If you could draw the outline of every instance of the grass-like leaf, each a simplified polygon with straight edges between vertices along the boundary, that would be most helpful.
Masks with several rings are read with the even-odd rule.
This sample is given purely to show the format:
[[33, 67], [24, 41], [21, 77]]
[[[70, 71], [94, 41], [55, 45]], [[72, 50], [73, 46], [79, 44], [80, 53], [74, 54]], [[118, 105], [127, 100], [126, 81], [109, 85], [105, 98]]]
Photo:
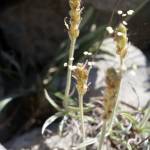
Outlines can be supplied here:
[[7, 98], [5, 99], [0, 101], [0, 113], [4, 108], [13, 98], [9, 97], [11, 98]]
[[90, 138], [92, 139], [88, 139], [86, 140], [82, 143], [77, 146], [72, 148], [73, 150], [77, 150], [82, 148], [93, 144], [97, 142], [97, 138]]
[[135, 116], [134, 118], [130, 113], [126, 112], [122, 112], [121, 115], [127, 119], [133, 124], [136, 124], [137, 120], [136, 122]]
[[56, 113], [47, 119], [44, 124], [42, 128], [42, 134], [43, 134], [46, 128], [56, 120], [60, 117], [61, 117], [65, 114], [62, 112], [58, 112]]
[[49, 102], [56, 110], [61, 111], [61, 109], [55, 102], [49, 95], [46, 89], [44, 90], [45, 96], [46, 98]]

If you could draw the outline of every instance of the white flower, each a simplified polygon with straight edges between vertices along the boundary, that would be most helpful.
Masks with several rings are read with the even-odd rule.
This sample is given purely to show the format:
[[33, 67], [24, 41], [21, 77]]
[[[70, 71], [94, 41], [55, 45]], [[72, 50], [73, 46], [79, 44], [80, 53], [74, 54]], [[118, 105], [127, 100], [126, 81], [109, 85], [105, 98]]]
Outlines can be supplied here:
[[70, 64], [69, 68], [70, 70], [74, 70], [78, 67], [76, 66], [71, 66]]
[[88, 52], [86, 51], [83, 52], [84, 55], [88, 55]]
[[66, 66], [68, 65], [65, 61], [64, 66], [64, 67], [68, 67]]
[[91, 55], [93, 54], [90, 52], [86, 51], [85, 50], [83, 54], [86, 55], [92, 56]]
[[95, 62], [88, 62], [89, 67], [90, 66], [94, 66], [95, 64]]
[[125, 25], [127, 25], [129, 24], [125, 21], [121, 22]]
[[120, 15], [124, 12], [121, 10], [119, 10], [117, 11], [118, 15]]
[[89, 56], [93, 54], [91, 53], [90, 51], [88, 54]]
[[73, 56], [72, 58], [69, 58], [69, 60], [73, 61], [74, 60]]
[[124, 34], [121, 32], [117, 32], [117, 34], [118, 36], [122, 36]]
[[127, 13], [128, 15], [132, 15], [134, 12], [134, 10], [128, 10]]
[[112, 27], [111, 26], [107, 26], [109, 27], [106, 27], [106, 29], [110, 35], [111, 34], [115, 32], [114, 31]]
[[122, 13], [122, 17], [126, 17], [128, 15], [124, 13], [123, 15]]

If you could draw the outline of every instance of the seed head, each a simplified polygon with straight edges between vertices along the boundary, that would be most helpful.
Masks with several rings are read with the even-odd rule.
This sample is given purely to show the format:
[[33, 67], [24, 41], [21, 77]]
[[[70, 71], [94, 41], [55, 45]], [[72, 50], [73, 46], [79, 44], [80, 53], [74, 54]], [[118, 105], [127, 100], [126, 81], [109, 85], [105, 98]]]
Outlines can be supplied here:
[[68, 28], [68, 32], [70, 39], [71, 40], [72, 40], [76, 39], [79, 35], [79, 27], [81, 20], [81, 7], [80, 9], [81, 5], [81, 0], [69, 0], [70, 10], [69, 14], [70, 16], [70, 21], [68, 26], [67, 24]]
[[75, 78], [77, 82], [76, 87], [78, 91], [78, 92], [80, 95], [84, 95], [87, 91], [88, 85], [87, 84], [89, 72], [87, 68], [86, 69], [85, 65], [81, 64], [78, 64], [76, 67], [76, 68], [73, 73], [73, 77]]
[[107, 86], [105, 90], [104, 97], [104, 108], [103, 119], [107, 119], [106, 120], [110, 118], [112, 114], [113, 110], [114, 109], [117, 98], [117, 94], [119, 89], [121, 78], [120, 74], [113, 68], [109, 68], [106, 73], [106, 84]]
[[116, 42], [117, 54], [120, 55], [120, 56], [122, 59], [126, 56], [127, 52], [127, 44], [128, 40], [127, 33], [127, 28], [124, 24], [120, 23], [118, 27], [116, 28], [114, 36], [114, 41]]

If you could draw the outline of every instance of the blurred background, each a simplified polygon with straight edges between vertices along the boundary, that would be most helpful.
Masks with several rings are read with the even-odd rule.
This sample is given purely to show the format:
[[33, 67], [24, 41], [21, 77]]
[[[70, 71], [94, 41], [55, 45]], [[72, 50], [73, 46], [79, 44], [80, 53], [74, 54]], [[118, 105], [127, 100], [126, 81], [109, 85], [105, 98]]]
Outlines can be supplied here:
[[[69, 43], [67, 30], [64, 25], [64, 18], [69, 17], [68, 14], [69, 8], [67, 0], [0, 0], [0, 143], [14, 150], [18, 148], [13, 148], [10, 146], [11, 140], [23, 134], [31, 131], [36, 128], [41, 127], [45, 120], [56, 111], [47, 101], [42, 90], [47, 87], [52, 97], [58, 96], [58, 91], [63, 91], [65, 81], [65, 69], [63, 66], [67, 59], [67, 52]], [[135, 11], [134, 15], [128, 19], [128, 33], [129, 41], [135, 46], [140, 49], [146, 61], [146, 69], [149, 74], [150, 72], [149, 68], [150, 52], [150, 0], [84, 0], [82, 2], [83, 7], [81, 29], [80, 38], [78, 39], [76, 51], [75, 53], [76, 61], [82, 60], [82, 55], [83, 51], [92, 51], [93, 54], [101, 54], [100, 45], [102, 41], [107, 35], [105, 31], [106, 26], [110, 26], [115, 27], [122, 19], [116, 14], [117, 10], [122, 10], [125, 12], [130, 9]], [[148, 85], [146, 90], [150, 89]], [[61, 101], [57, 102], [61, 105]]]

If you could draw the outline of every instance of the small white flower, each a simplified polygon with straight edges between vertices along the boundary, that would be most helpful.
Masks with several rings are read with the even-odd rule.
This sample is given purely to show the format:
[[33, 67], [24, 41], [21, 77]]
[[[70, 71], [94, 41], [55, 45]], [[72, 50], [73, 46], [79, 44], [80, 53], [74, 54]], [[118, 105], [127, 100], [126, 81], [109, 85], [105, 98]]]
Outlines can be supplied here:
[[90, 66], [94, 66], [95, 64], [95, 62], [88, 62], [89, 67]]
[[68, 60], [74, 61], [73, 60], [75, 59], [73, 57]]
[[85, 55], [88, 55], [88, 52], [86, 51], [85, 50], [83, 54]]
[[109, 27], [106, 27], [106, 29], [110, 35], [111, 34], [115, 32], [114, 31], [112, 27], [111, 26], [107, 26]]
[[121, 32], [117, 32], [117, 34], [118, 36], [122, 36], [124, 34]]
[[124, 12], [121, 10], [119, 10], [117, 11], [118, 15], [120, 15]]
[[78, 67], [76, 66], [69, 66], [70, 71], [71, 70], [74, 70]]
[[121, 22], [125, 25], [127, 25], [129, 24], [125, 21]]
[[90, 52], [87, 54], [90, 56], [93, 54]]
[[92, 25], [90, 30], [92, 31], [90, 32], [94, 32], [96, 29], [96, 24], [94, 24]]
[[134, 10], [128, 10], [127, 13], [128, 15], [132, 15], [134, 12]]
[[123, 15], [122, 13], [122, 17], [126, 17], [128, 15], [124, 13]]
[[64, 66], [64, 67], [68, 67], [66, 66], [68, 65], [65, 61]]
[[91, 56], [92, 54], [93, 53], [89, 52], [86, 51], [82, 54]]

